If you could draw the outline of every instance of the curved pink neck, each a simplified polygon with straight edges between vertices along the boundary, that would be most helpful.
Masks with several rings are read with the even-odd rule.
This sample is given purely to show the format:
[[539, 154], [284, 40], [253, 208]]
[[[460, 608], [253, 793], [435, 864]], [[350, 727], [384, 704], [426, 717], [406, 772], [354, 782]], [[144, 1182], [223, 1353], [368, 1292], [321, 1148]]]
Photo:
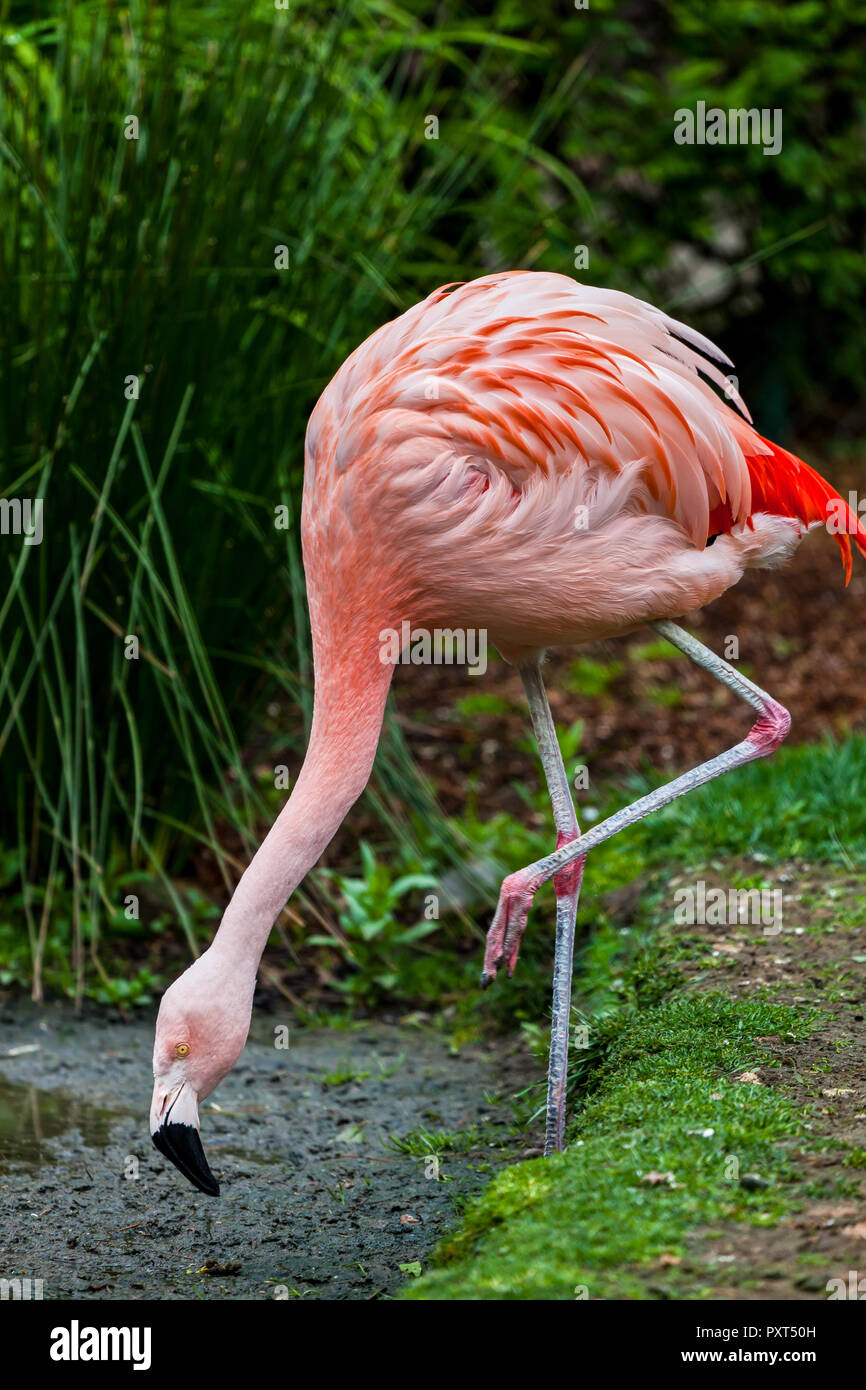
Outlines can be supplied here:
[[319, 858], [368, 782], [376, 751], [393, 667], [378, 660], [378, 645], [368, 648], [360, 659], [347, 636], [347, 650], [322, 673], [317, 670], [315, 705], [308, 750], [294, 790], [239, 882], [225, 912], [211, 949], [226, 954], [231, 966], [255, 973], [275, 920], [293, 891]]

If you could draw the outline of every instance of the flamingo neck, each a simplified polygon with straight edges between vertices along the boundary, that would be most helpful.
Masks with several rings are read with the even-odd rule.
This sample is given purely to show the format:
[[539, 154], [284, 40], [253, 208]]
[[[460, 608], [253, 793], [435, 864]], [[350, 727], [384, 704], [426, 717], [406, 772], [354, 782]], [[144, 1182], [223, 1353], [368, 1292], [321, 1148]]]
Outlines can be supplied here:
[[254, 977], [274, 923], [291, 894], [320, 857], [369, 779], [376, 751], [393, 667], [379, 662], [377, 655], [360, 670], [347, 659], [317, 682], [309, 747], [294, 790], [238, 883], [210, 949], [225, 959], [226, 968], [241, 971], [249, 983]]

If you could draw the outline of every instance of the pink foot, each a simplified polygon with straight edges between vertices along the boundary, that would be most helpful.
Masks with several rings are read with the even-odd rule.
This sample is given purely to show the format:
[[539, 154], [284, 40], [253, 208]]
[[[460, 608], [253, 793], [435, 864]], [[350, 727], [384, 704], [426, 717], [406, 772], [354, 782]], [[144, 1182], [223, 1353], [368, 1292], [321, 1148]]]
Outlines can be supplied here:
[[[481, 985], [484, 989], [495, 979], [500, 965], [505, 964], [508, 977], [512, 976], [517, 962], [520, 946], [535, 893], [542, 884], [524, 868], [506, 877], [501, 886], [499, 901], [487, 938]], [[553, 878], [557, 898], [571, 896], [579, 892], [585, 863], [585, 856], [569, 864]], [[577, 838], [577, 830], [567, 833], [559, 832], [557, 836], [557, 849]]]
[[540, 885], [526, 870], [520, 870], [504, 879], [502, 885], [498, 904], [487, 938], [483, 973], [481, 979], [482, 987], [486, 987], [495, 979], [499, 966], [505, 963], [509, 979], [513, 973], [528, 915], [535, 893]]

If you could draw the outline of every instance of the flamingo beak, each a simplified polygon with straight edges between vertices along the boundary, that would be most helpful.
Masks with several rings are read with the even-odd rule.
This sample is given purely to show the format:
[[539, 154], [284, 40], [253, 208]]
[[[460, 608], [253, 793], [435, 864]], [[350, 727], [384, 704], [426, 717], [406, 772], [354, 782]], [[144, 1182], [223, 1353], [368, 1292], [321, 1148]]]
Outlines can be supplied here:
[[151, 1136], [155, 1145], [197, 1189], [208, 1195], [219, 1196], [219, 1184], [209, 1168], [199, 1136], [199, 1123], [196, 1093], [186, 1081], [169, 1091], [157, 1080], [155, 1084], [151, 1109]]

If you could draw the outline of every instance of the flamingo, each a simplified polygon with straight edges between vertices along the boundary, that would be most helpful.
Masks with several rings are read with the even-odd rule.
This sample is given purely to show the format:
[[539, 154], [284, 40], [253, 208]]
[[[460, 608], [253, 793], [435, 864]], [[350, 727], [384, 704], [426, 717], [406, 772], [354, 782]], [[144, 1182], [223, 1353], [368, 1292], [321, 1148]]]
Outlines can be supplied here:
[[[394, 667], [382, 657], [384, 635], [404, 628], [480, 630], [521, 673], [557, 831], [554, 851], [505, 878], [487, 939], [482, 984], [489, 984], [502, 966], [512, 975], [534, 894], [552, 877], [557, 898], [545, 1153], [563, 1148], [574, 927], [586, 855], [596, 846], [692, 789], [777, 748], [791, 725], [783, 706], [672, 621], [720, 596], [752, 566], [769, 567], [787, 559], [813, 524], [835, 530], [848, 580], [852, 563], [851, 537], [866, 554], [866, 532], [835, 490], [811, 467], [758, 434], [728, 372], [733, 365], [705, 336], [636, 298], [550, 273], [515, 271], [444, 286], [369, 337], [341, 366], [312, 412], [306, 435], [302, 538], [314, 656], [315, 698], [309, 745], [294, 790], [236, 887], [210, 947], [166, 990], [156, 1023], [151, 1134], [157, 1146], [201, 1192], [219, 1194], [200, 1140], [198, 1106], [235, 1064], [248, 1036], [257, 971], [273, 922], [363, 791], [371, 771]], [[751, 707], [753, 724], [743, 740], [581, 833], [541, 676], [544, 650], [619, 635], [650, 625]]]

